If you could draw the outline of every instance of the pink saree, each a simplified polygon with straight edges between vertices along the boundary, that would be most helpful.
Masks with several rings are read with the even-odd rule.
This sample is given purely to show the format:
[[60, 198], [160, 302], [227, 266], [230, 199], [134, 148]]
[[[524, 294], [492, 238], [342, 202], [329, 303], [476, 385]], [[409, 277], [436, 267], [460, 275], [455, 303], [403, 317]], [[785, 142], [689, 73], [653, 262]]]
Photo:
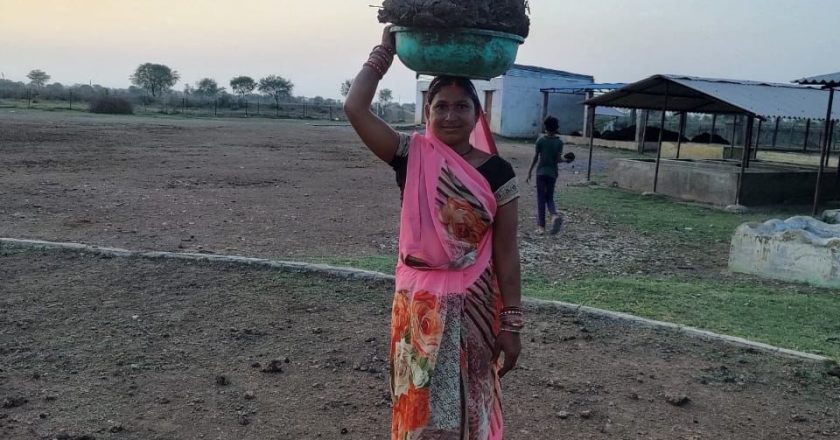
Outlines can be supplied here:
[[[396, 270], [396, 292], [393, 303], [390, 347], [391, 387], [393, 404], [392, 440], [437, 439], [468, 440], [501, 440], [503, 432], [500, 384], [492, 354], [500, 324], [498, 317], [502, 302], [492, 263], [492, 225], [498, 205], [487, 181], [478, 171], [428, 130], [425, 135], [414, 134], [410, 143], [400, 228], [399, 259]], [[496, 151], [482, 114], [471, 141], [474, 147], [495, 155]]]

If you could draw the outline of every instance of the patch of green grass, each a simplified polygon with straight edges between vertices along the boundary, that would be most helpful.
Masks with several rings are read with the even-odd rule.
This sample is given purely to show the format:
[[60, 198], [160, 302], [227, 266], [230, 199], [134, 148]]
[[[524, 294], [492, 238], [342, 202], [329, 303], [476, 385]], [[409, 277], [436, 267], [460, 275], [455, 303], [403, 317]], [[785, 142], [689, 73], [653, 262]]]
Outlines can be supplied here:
[[681, 324], [745, 338], [791, 349], [816, 353], [840, 359], [840, 299], [840, 295], [832, 292], [791, 287], [769, 287], [743, 283], [728, 283], [695, 280], [687, 281], [641, 277], [601, 278], [571, 281], [552, 285], [536, 278], [525, 279], [524, 290], [529, 295], [627, 313], [647, 318]]
[[670, 238], [699, 242], [729, 241], [734, 230], [741, 224], [746, 222], [763, 221], [773, 218], [793, 215], [793, 211], [773, 210], [759, 210], [743, 215], [734, 214], [698, 205], [688, 204], [657, 197], [649, 197], [616, 189], [596, 187], [567, 187], [558, 192], [557, 200], [560, 207], [588, 210], [613, 223], [629, 226], [640, 232]]
[[396, 255], [373, 255], [371, 256], [349, 257], [321, 257], [309, 259], [310, 262], [335, 266], [341, 266], [380, 272], [387, 274], [393, 274], [396, 266]]

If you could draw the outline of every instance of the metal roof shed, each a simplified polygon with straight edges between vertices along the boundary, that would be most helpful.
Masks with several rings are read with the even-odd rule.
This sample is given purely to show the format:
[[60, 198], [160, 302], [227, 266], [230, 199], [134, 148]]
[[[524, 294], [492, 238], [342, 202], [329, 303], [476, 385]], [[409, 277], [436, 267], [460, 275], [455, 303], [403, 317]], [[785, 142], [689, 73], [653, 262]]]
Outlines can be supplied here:
[[[703, 78], [678, 75], [655, 75], [586, 101], [586, 105], [594, 107], [603, 106], [662, 111], [662, 116], [653, 185], [654, 193], [657, 188], [666, 111], [691, 113], [730, 114], [743, 114], [748, 116], [747, 134], [742, 156], [737, 199], [740, 200], [742, 179], [749, 162], [753, 123], [755, 118], [762, 119], [776, 117], [826, 120], [825, 107], [829, 97], [825, 91], [809, 87], [764, 82]], [[833, 120], [840, 119], [840, 111], [829, 113]], [[590, 158], [594, 144], [590, 135]], [[589, 119], [590, 134], [595, 120]], [[588, 176], [591, 174], [591, 161]]]
[[[832, 119], [831, 123], [826, 123], [824, 127], [823, 145], [821, 147], [821, 154], [815, 191], [812, 214], [816, 216], [820, 202], [820, 194], [822, 183], [824, 167], [826, 166], [831, 142], [832, 129], [835, 118], [832, 118], [833, 110], [834, 88], [840, 86], [840, 72], [796, 80], [793, 82], [803, 85], [818, 85], [829, 90], [829, 95], [825, 120]], [[838, 164], [837, 173], [840, 178], [840, 164]]]

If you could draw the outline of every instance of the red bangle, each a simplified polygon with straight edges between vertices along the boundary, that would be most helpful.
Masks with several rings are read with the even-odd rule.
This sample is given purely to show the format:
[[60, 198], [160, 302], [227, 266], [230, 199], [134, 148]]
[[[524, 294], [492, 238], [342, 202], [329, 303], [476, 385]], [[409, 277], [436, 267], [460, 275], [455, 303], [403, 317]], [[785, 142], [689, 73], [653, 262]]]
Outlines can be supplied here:
[[381, 45], [376, 45], [373, 50], [374, 51], [381, 49], [385, 50], [390, 56], [394, 56], [396, 51], [392, 48], [384, 45], [379, 44]]
[[377, 51], [379, 52], [374, 52], [369, 55], [369, 59], [375, 59], [389, 66], [393, 63], [393, 56], [391, 56], [381, 51]]
[[363, 67], [368, 67], [372, 69], [379, 77], [381, 80], [384, 76], [384, 72], [381, 67], [380, 67], [373, 62], [369, 60], [363, 64]]

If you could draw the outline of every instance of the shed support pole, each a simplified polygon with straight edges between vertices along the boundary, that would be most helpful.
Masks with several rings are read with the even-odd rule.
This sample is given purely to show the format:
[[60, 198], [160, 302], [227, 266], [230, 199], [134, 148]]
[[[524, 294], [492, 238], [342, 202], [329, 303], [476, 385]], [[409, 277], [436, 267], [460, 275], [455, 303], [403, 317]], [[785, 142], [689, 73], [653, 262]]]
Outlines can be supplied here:
[[821, 150], [820, 162], [819, 164], [813, 206], [812, 215], [816, 216], [819, 209], [823, 174], [825, 166], [824, 165], [825, 156], [827, 155], [829, 132], [831, 125], [830, 121], [831, 121], [834, 93], [834, 88], [829, 88], [829, 96], [827, 112], [824, 125], [825, 129], [824, 141]]
[[679, 124], [679, 131], [677, 143], [676, 159], [680, 159], [681, 146], [684, 135], [686, 128], [687, 118], [687, 114], [684, 112], [680, 114]]
[[665, 82], [665, 88], [664, 101], [662, 111], [658, 141], [657, 154], [654, 177], [653, 188], [653, 193], [657, 192], [659, 172], [660, 168], [663, 137], [665, 129], [665, 122], [668, 105], [669, 95], [669, 83]]
[[645, 109], [643, 115], [643, 121], [641, 134], [639, 146], [639, 153], [644, 154], [645, 152], [645, 148], [647, 128], [649, 121], [650, 114], [650, 110]]
[[759, 119], [758, 127], [756, 132], [756, 136], [754, 146], [753, 155], [750, 157], [753, 158], [758, 159], [758, 154], [760, 143], [760, 137], [762, 132], [763, 120]]
[[736, 205], [741, 203], [746, 171], [749, 165], [750, 143], [749, 139], [751, 138], [754, 120], [750, 115], [746, 127], [746, 134], [742, 154], [741, 163], [741, 167], [737, 182]]
[[592, 111], [587, 121], [589, 135], [589, 154], [587, 168], [587, 181], [591, 180], [592, 163], [593, 159], [594, 141], [594, 134], [595, 116], [596, 106], [592, 106]]
[[828, 126], [826, 132], [827, 139], [825, 140], [826, 144], [826, 150], [825, 167], [829, 168], [830, 161], [832, 149], [833, 131], [834, 125], [834, 121], [827, 121]]
[[713, 114], [712, 117], [712, 122], [710, 134], [708, 143], [711, 144], [716, 131], [717, 114]]
[[806, 126], [805, 135], [803, 146], [803, 152], [807, 152], [809, 138], [810, 132], [811, 120], [807, 118], [806, 122]]

